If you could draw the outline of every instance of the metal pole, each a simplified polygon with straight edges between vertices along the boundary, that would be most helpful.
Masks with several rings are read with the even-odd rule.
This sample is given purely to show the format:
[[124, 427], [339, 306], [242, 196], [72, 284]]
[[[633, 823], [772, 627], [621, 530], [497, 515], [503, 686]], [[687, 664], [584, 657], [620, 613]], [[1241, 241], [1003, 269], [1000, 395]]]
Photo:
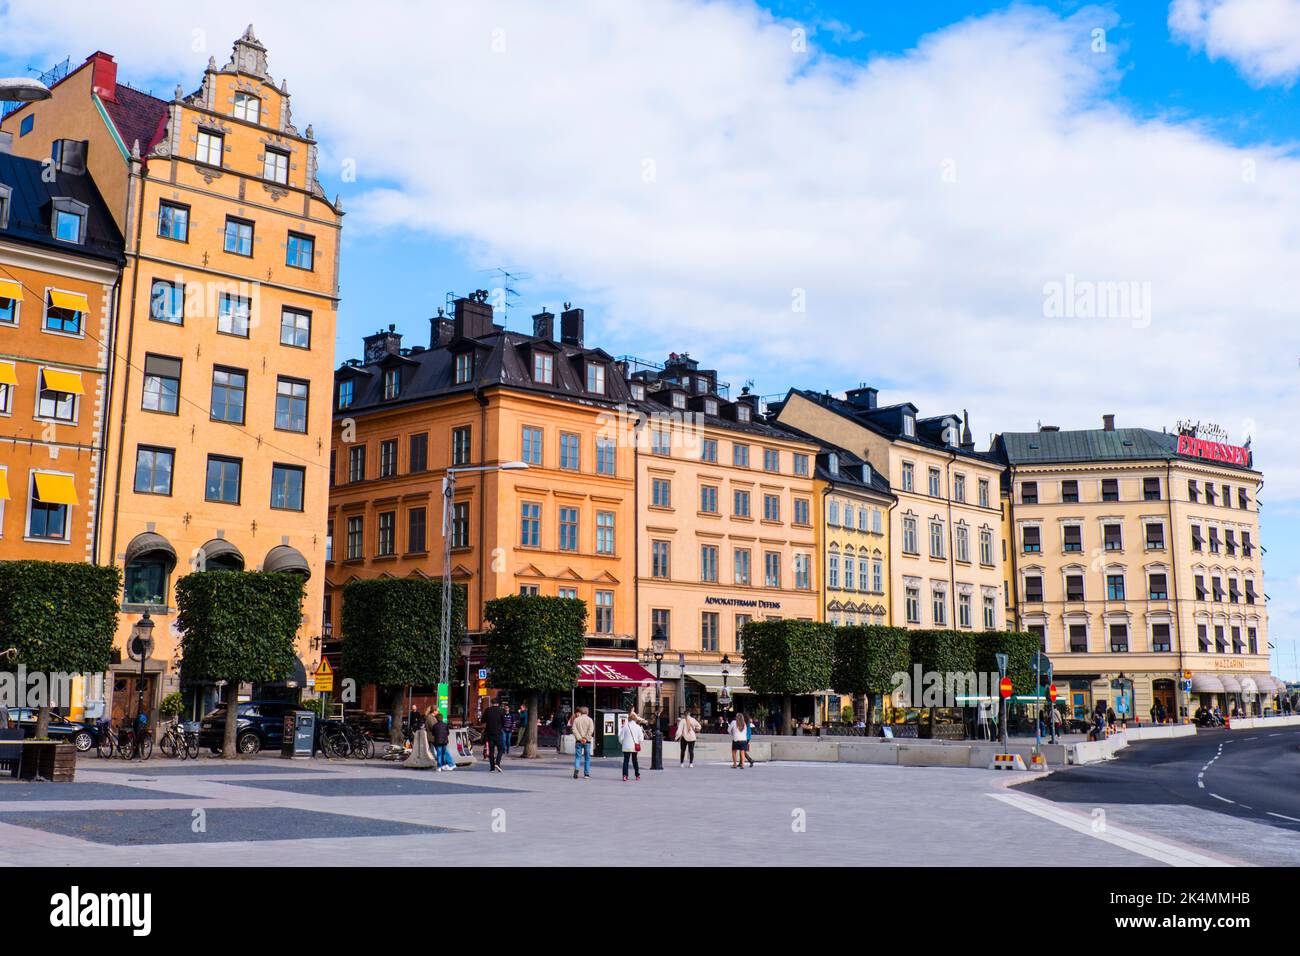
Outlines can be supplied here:
[[662, 655], [656, 655], [656, 706], [654, 711], [655, 731], [652, 747], [652, 753], [651, 770], [663, 770], [663, 750], [662, 723], [660, 711], [662, 704], [661, 677], [662, 663]]
[[443, 570], [441, 613], [441, 655], [439, 684], [448, 684], [452, 610], [452, 573], [451, 564], [453, 515], [452, 509], [455, 486], [455, 472], [449, 468], [443, 479]]
[[1042, 702], [1046, 695], [1041, 683], [1041, 654], [1035, 656], [1036, 684], [1038, 696], [1036, 703], [1036, 716], [1035, 753], [1041, 753], [1042, 706]]

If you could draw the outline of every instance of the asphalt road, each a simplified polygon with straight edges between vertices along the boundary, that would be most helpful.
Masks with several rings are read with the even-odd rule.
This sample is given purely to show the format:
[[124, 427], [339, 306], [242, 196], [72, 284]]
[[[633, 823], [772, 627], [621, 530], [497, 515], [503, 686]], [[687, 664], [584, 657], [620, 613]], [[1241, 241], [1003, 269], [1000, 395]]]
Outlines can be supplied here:
[[1194, 737], [1135, 742], [1109, 762], [1071, 768], [1021, 787], [1021, 791], [1060, 803], [1099, 805], [1182, 805], [1288, 830], [1300, 834], [1300, 728], [1286, 727], [1245, 731], [1201, 730]]

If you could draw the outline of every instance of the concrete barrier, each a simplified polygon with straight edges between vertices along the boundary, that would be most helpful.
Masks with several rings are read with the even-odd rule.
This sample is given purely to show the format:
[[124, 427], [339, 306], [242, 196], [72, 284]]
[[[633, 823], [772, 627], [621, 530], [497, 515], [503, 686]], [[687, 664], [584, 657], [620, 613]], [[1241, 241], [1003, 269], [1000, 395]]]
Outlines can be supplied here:
[[1300, 715], [1290, 715], [1286, 716], [1258, 717], [1230, 719], [1230, 730], [1247, 730], [1266, 729], [1279, 727], [1300, 725]]

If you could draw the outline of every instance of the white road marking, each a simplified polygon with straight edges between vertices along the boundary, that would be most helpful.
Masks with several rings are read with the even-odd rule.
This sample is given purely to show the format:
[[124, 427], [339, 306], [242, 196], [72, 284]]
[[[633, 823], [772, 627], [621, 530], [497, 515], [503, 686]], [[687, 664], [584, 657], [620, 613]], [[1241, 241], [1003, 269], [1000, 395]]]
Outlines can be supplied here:
[[1300, 823], [1300, 818], [1293, 817], [1269, 811], [1267, 814], [1283, 820]]
[[1044, 799], [1005, 790], [988, 796], [1059, 825], [1137, 854], [1174, 866], [1239, 866], [1236, 861], [1214, 856], [1168, 841], [1108, 824], [1100, 831], [1094, 830], [1094, 822], [1091, 816], [1056, 805]]
[[1235, 806], [1235, 801], [1232, 800], [1213, 793], [1208, 794], [1214, 798], [1230, 804], [1234, 804]]
[[1280, 736], [1283, 734], [1279, 733], [1273, 733], [1273, 734], [1266, 735], [1271, 738], [1274, 737]]
[[1202, 780], [1198, 779], [1197, 784], [1198, 784], [1198, 788], [1202, 789], [1206, 788]]

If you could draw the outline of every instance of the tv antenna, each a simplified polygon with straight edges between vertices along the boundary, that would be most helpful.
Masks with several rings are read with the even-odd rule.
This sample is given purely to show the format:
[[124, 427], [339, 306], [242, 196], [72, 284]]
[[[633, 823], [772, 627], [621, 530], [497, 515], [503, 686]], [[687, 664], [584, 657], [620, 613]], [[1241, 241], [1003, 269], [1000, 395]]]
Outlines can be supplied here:
[[532, 277], [530, 273], [518, 272], [513, 272], [501, 267], [483, 271], [498, 280], [497, 286], [492, 290], [493, 298], [498, 299], [502, 314], [502, 325], [508, 327], [508, 315], [509, 309], [519, 297], [519, 293], [514, 285]]

